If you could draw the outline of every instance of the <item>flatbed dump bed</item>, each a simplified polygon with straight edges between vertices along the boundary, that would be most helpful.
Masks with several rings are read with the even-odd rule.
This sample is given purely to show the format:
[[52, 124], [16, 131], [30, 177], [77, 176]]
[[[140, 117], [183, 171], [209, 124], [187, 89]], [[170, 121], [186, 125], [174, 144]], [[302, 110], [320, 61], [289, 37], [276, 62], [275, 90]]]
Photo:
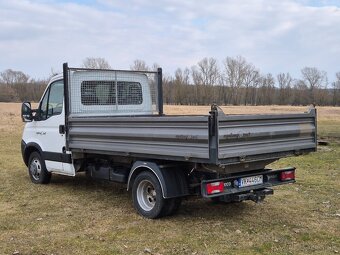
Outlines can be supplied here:
[[95, 117], [69, 117], [69, 147], [71, 151], [80, 152], [117, 155], [144, 158], [162, 159], [216, 164], [234, 164], [260, 160], [276, 159], [288, 156], [297, 155], [316, 150], [316, 109], [310, 109], [308, 113], [276, 115], [225, 115], [214, 106], [209, 116], [131, 116], [123, 117], [119, 116]]

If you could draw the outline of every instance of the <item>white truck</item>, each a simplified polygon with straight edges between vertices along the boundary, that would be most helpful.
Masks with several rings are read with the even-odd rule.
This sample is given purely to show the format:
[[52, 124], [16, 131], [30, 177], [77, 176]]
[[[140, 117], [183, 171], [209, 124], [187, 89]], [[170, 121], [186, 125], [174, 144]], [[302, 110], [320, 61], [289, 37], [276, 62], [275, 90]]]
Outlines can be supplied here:
[[38, 108], [33, 110], [29, 102], [22, 103], [22, 120], [26, 122], [21, 143], [23, 160], [28, 167], [28, 173], [33, 183], [44, 184], [50, 183], [52, 173], [73, 176], [84, 171], [91, 178], [125, 183], [132, 192], [133, 203], [138, 213], [148, 218], [155, 218], [175, 214], [184, 196], [199, 195], [220, 202], [230, 202], [247, 200], [260, 201], [273, 192], [272, 186], [295, 182], [295, 167], [274, 170], [266, 168], [268, 164], [283, 157], [305, 154], [316, 150], [316, 110], [313, 106], [307, 113], [255, 115], [225, 115], [216, 105], [212, 105], [211, 110], [206, 116], [167, 116], [163, 114], [162, 83], [162, 69], [152, 72], [71, 68], [65, 63], [63, 67], [63, 74], [52, 77], [40, 101]]

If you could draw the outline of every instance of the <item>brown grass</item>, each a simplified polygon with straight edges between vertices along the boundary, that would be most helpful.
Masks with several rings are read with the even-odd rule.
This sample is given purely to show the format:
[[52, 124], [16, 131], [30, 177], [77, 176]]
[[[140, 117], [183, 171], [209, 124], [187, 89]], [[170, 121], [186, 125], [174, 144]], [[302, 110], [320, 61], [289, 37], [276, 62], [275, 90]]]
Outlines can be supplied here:
[[[330, 146], [320, 147], [319, 152], [300, 157], [284, 159], [273, 165], [277, 167], [293, 165], [297, 167], [297, 183], [275, 188], [275, 195], [266, 199], [261, 205], [248, 202], [239, 204], [215, 205], [208, 201], [197, 198], [190, 198], [184, 202], [178, 214], [174, 216], [158, 220], [147, 220], [137, 215], [133, 209], [131, 200], [123, 185], [100, 182], [88, 182], [83, 174], [73, 178], [54, 175], [50, 185], [35, 185], [30, 182], [26, 168], [22, 162], [20, 151], [20, 143], [23, 124], [20, 119], [20, 104], [0, 104], [0, 254], [12, 254], [17, 251], [21, 254], [189, 254], [334, 254], [340, 253], [340, 181], [340, 145], [332, 142]], [[319, 129], [323, 129], [331, 134], [340, 135], [339, 122], [340, 108], [319, 107]], [[307, 107], [285, 107], [279, 106], [257, 107], [234, 107], [224, 107], [225, 113], [252, 113], [304, 111]], [[165, 106], [165, 113], [170, 114], [207, 114], [210, 107]]]
[[[273, 105], [271, 106], [223, 106], [221, 107], [225, 114], [277, 114], [284, 113], [301, 112], [307, 112], [309, 107], [305, 106], [283, 106]], [[189, 106], [169, 105], [165, 105], [164, 108], [165, 113], [171, 115], [186, 115], [190, 114], [199, 115], [204, 115], [209, 114], [210, 106]], [[340, 119], [340, 107], [317, 107], [318, 116], [319, 120], [329, 120]]]

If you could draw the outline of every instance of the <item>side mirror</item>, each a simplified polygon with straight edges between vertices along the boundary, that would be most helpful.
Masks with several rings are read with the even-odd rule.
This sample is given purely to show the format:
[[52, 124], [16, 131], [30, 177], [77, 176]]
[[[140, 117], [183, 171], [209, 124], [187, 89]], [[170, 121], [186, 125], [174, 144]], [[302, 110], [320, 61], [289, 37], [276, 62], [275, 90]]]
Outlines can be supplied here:
[[29, 102], [24, 102], [22, 105], [21, 109], [21, 113], [22, 121], [25, 122], [31, 122], [33, 120], [33, 116], [31, 107], [31, 103]]

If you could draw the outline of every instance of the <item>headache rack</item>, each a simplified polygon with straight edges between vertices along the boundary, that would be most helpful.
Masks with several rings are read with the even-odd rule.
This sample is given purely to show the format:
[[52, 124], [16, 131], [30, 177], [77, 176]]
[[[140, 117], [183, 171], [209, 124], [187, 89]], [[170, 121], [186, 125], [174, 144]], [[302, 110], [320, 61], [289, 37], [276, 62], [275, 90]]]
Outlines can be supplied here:
[[[66, 115], [69, 116], [110, 116], [114, 113], [115, 115], [119, 114], [120, 116], [137, 114], [138, 115], [142, 108], [139, 109], [128, 107], [132, 104], [138, 105], [146, 101], [152, 106], [151, 111], [153, 115], [163, 115], [162, 69], [158, 67], [157, 71], [136, 71], [128, 70], [96, 69], [68, 67], [67, 63], [63, 64], [64, 87], [65, 105]], [[94, 84], [97, 92], [103, 96], [107, 96], [107, 100], [102, 102], [95, 100], [91, 93], [94, 89]], [[148, 90], [149, 98], [139, 98], [137, 91], [142, 88]], [[128, 90], [121, 91], [121, 88], [127, 88], [123, 85], [130, 85]]]

